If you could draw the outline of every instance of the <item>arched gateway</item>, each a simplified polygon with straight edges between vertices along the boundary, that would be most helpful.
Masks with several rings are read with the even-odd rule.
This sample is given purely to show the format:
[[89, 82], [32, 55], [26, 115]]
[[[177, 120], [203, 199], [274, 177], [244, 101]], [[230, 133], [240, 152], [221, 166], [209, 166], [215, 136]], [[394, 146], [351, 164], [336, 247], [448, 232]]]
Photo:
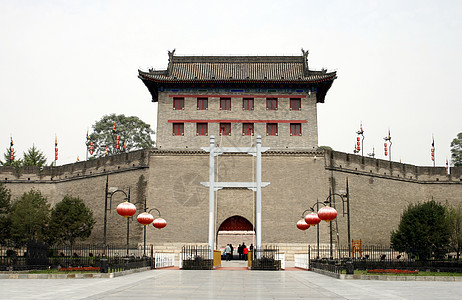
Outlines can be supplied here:
[[217, 244], [218, 248], [224, 248], [226, 245], [231, 243], [236, 250], [239, 244], [245, 243], [248, 248], [251, 244], [255, 244], [255, 234], [254, 227], [250, 221], [245, 218], [241, 216], [236, 215], [226, 219], [219, 227], [217, 235]]

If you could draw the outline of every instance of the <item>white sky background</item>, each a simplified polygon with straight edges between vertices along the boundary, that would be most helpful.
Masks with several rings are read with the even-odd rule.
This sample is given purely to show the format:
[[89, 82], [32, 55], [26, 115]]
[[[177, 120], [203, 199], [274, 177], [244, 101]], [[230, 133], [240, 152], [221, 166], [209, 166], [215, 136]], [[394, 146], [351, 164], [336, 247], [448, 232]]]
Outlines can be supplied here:
[[19, 156], [34, 144], [47, 156], [49, 164], [53, 159], [55, 133], [59, 144], [59, 165], [85, 159], [85, 137], [87, 129], [104, 115], [113, 113], [137, 116], [155, 129], [157, 111], [148, 90], [137, 76], [138, 67], [146, 71], [149, 67], [166, 69], [168, 61], [167, 51], [176, 48], [176, 55], [301, 55], [300, 48], [309, 49], [309, 66], [314, 69], [338, 70], [338, 77], [327, 95], [325, 104], [318, 104], [319, 145], [327, 145], [339, 151], [352, 153], [361, 120], [365, 131], [365, 154], [371, 152], [374, 144], [377, 157], [384, 159], [383, 140], [390, 128], [393, 142], [392, 160], [418, 165], [432, 165], [430, 151], [433, 133], [435, 137], [436, 164], [442, 167], [450, 156], [450, 142], [462, 129], [461, 115], [462, 107], [459, 89], [462, 84], [462, 1], [217, 1], [94, 1], [42, 1], [0, 0], [0, 161], [8, 146], [12, 135]]

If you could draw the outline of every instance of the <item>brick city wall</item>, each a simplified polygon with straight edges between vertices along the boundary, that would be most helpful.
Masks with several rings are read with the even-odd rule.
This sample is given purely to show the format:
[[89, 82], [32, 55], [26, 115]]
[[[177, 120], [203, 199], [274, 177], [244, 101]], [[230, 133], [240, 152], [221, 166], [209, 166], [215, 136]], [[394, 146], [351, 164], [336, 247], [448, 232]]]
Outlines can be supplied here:
[[[345, 192], [348, 178], [350, 197], [351, 238], [363, 240], [365, 244], [389, 245], [390, 232], [397, 228], [401, 214], [408, 204], [426, 201], [433, 199], [441, 203], [462, 204], [462, 168], [451, 168], [451, 175], [445, 175], [445, 168], [420, 167], [364, 157], [333, 151], [300, 151], [287, 149], [264, 152], [262, 158], [262, 180], [271, 184], [262, 189], [262, 240], [264, 244], [279, 245], [292, 254], [309, 244], [316, 244], [316, 229], [311, 228], [303, 232], [297, 229], [295, 225], [302, 213], [317, 201], [325, 201], [331, 188], [337, 193]], [[14, 199], [33, 188], [41, 191], [53, 206], [67, 194], [81, 197], [93, 211], [97, 222], [88, 242], [102, 242], [105, 187], [107, 177], [110, 187], [117, 187], [126, 191], [130, 188], [132, 202], [141, 202], [136, 206], [142, 211], [142, 203], [146, 197], [148, 208], [158, 208], [169, 224], [163, 230], [155, 230], [152, 226], [148, 227], [147, 242], [156, 246], [177, 245], [184, 243], [207, 243], [208, 231], [208, 189], [199, 183], [208, 181], [208, 153], [189, 149], [179, 150], [166, 150], [155, 149], [140, 151], [57, 167], [35, 168], [22, 168], [18, 173], [14, 168], [0, 167], [0, 180], [10, 189]], [[216, 196], [217, 228], [228, 218], [237, 215], [245, 218], [254, 224], [254, 193], [246, 189], [223, 189], [218, 191]], [[224, 154], [216, 157], [217, 181], [251, 181], [255, 173], [255, 157], [245, 154]], [[121, 193], [114, 195], [112, 211], [108, 213], [108, 243], [124, 245], [126, 241], [126, 222], [115, 211], [116, 205], [124, 200]], [[347, 218], [343, 213], [340, 196], [335, 198], [339, 215], [337, 223], [333, 222], [334, 236], [337, 225], [341, 244], [347, 245]], [[143, 243], [142, 226], [135, 221], [131, 223], [131, 244]], [[329, 243], [329, 224], [322, 222], [320, 227], [321, 244]]]
[[[261, 94], [261, 99], [254, 96], [254, 110], [242, 110], [242, 103], [247, 94], [239, 94], [239, 98], [235, 93], [222, 93], [213, 97], [208, 97], [208, 110], [197, 110], [197, 97], [204, 97], [204, 92], [197, 93], [191, 92], [185, 93], [192, 97], [185, 97], [184, 110], [173, 110], [173, 96], [179, 93], [161, 92], [159, 96], [158, 109], [157, 148], [162, 149], [182, 148], [197, 149], [208, 144], [209, 136], [219, 137], [219, 123], [215, 122], [208, 123], [208, 136], [196, 136], [196, 123], [184, 123], [184, 136], [173, 136], [173, 124], [167, 120], [307, 120], [301, 125], [302, 131], [302, 136], [290, 136], [290, 123], [278, 123], [278, 136], [266, 136], [266, 123], [254, 123], [254, 129], [255, 135], [265, 136], [265, 146], [281, 149], [294, 148], [314, 149], [318, 142], [317, 117], [316, 93], [302, 95], [294, 94], [293, 98], [301, 97], [301, 110], [290, 110], [290, 94], [283, 98], [278, 98], [278, 110], [266, 110], [266, 98], [269, 94], [275, 97], [282, 94], [270, 93]], [[242, 136], [242, 123], [231, 123], [231, 136], [223, 136], [223, 142], [228, 146], [249, 146], [250, 136]], [[231, 97], [231, 111], [220, 110], [220, 95]], [[250, 94], [255, 96], [257, 93]]]

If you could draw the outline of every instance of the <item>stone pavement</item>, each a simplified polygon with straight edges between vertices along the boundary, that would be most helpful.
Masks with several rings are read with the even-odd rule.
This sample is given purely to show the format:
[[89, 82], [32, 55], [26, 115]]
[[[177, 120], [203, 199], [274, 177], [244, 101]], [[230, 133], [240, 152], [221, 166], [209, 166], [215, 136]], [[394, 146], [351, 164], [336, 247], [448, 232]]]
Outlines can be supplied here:
[[462, 291], [462, 282], [420, 281], [337, 280], [336, 279], [309, 271], [216, 271], [200, 271], [159, 269], [113, 278], [72, 279], [0, 279], [0, 299], [145, 299], [149, 298], [164, 299], [300, 299], [304, 298], [315, 299], [461, 299]]

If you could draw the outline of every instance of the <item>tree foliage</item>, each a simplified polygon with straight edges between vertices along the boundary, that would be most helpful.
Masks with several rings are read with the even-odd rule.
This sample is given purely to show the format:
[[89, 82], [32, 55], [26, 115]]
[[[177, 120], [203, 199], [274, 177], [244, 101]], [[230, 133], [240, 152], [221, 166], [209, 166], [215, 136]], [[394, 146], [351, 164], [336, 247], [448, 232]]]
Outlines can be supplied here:
[[432, 200], [424, 203], [414, 204], [410, 204], [407, 209], [403, 212], [398, 229], [391, 233], [391, 245], [395, 250], [408, 253], [411, 256], [415, 256], [421, 260], [426, 260], [432, 257], [439, 258], [443, 257], [448, 251], [450, 239], [450, 229], [446, 214], [446, 210], [444, 206]]
[[459, 133], [458, 133], [456, 138], [454, 138], [450, 145], [451, 146], [452, 162], [454, 165], [455, 166], [462, 166], [462, 132], [461, 132]]
[[74, 245], [76, 240], [84, 240], [90, 236], [93, 227], [96, 222], [91, 211], [80, 198], [66, 195], [61, 202], [57, 203], [51, 212], [51, 215], [49, 227], [49, 240], [50, 244], [58, 243], [59, 244], [63, 244]]
[[42, 151], [38, 150], [34, 144], [32, 147], [27, 150], [28, 151], [24, 153], [22, 163], [23, 166], [42, 166], [46, 164], [46, 158]]
[[5, 243], [9, 235], [10, 222], [9, 218], [9, 214], [11, 207], [11, 195], [9, 190], [1, 183], [0, 184], [0, 243]]
[[[127, 117], [124, 115], [109, 114], [104, 116], [92, 126], [93, 132], [89, 135], [90, 139], [86, 141], [89, 148], [92, 140], [96, 158], [97, 157], [101, 157], [106, 155], [106, 146], [109, 155], [123, 152], [128, 152], [134, 150], [154, 147], [154, 142], [151, 136], [154, 132], [150, 127], [150, 125], [145, 123], [137, 117], [133, 116]], [[116, 149], [116, 139], [118, 135], [120, 139], [120, 149]], [[114, 132], [114, 123], [116, 129]]]
[[22, 166], [22, 159], [18, 158], [17, 157], [16, 152], [17, 151], [13, 150], [13, 155], [14, 159], [12, 162], [11, 157], [11, 148], [7, 148], [5, 153], [4, 154], [4, 161], [0, 161], [0, 164], [3, 166], [9, 166], [18, 167]]
[[460, 203], [457, 207], [447, 206], [448, 221], [450, 230], [450, 249], [456, 252], [457, 256], [459, 260], [462, 249], [462, 206]]
[[10, 215], [9, 215], [11, 224], [10, 231], [10, 236], [11, 240], [18, 244], [23, 244], [30, 240], [47, 241], [47, 226], [49, 222], [50, 212], [50, 206], [47, 202], [47, 200], [39, 191], [31, 190], [28, 192], [23, 194], [12, 206]]

